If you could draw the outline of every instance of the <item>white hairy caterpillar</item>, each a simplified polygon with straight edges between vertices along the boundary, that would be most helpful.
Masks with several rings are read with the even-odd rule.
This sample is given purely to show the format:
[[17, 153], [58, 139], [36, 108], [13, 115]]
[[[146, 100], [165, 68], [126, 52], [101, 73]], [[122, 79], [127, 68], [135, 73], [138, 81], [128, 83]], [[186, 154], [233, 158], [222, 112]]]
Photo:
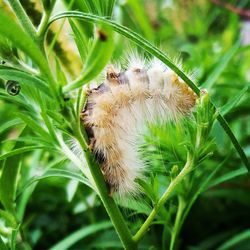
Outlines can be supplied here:
[[163, 124], [167, 121], [172, 120], [176, 120], [182, 115], [190, 113], [195, 104], [197, 96], [173, 71], [155, 59], [146, 68], [142, 60], [134, 59], [126, 71], [117, 71], [113, 65], [108, 66], [106, 73], [106, 79], [99, 87], [91, 89], [88, 93], [87, 102], [81, 116], [88, 135], [90, 139], [90, 146], [93, 151], [95, 156], [101, 167], [102, 172], [110, 189], [110, 193], [116, 192], [120, 195], [129, 194], [133, 194], [138, 192], [138, 186], [135, 180], [143, 177], [143, 175], [148, 168], [139, 156], [138, 149], [138, 136], [147, 123], [153, 123], [157, 121]]

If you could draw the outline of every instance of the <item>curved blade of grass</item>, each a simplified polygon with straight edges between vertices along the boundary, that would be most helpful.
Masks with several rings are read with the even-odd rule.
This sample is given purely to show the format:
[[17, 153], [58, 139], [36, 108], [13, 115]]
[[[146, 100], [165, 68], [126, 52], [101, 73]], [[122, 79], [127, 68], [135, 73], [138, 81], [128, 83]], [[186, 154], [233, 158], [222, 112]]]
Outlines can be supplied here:
[[15, 202], [16, 192], [18, 180], [18, 176], [20, 171], [21, 165], [21, 157], [16, 155], [14, 157], [10, 158], [3, 162], [2, 173], [0, 180], [0, 200], [6, 210], [13, 214], [15, 213]]
[[35, 176], [32, 178], [19, 190], [18, 195], [18, 196], [23, 193], [26, 189], [34, 183], [51, 177], [58, 177], [67, 178], [73, 180], [79, 181], [79, 182], [91, 187], [90, 183], [89, 183], [88, 179], [77, 173], [72, 172], [67, 170], [59, 169], [51, 169], [47, 171], [42, 175], [39, 176]]
[[23, 147], [16, 149], [15, 149], [11, 151], [1, 155], [0, 158], [0, 160], [3, 160], [15, 155], [17, 155], [27, 152], [38, 149], [45, 149], [50, 150], [54, 150], [56, 149], [46, 147], [46, 148], [43, 146], [25, 146], [27, 147]]
[[211, 182], [209, 184], [209, 188], [213, 187], [213, 186], [217, 185], [226, 181], [228, 181], [239, 176], [247, 174], [247, 170], [243, 167], [240, 168], [225, 174], [217, 178]]
[[90, 235], [99, 232], [97, 231], [105, 230], [111, 227], [112, 227], [112, 223], [108, 221], [103, 221], [105, 222], [98, 223], [88, 226], [85, 227], [76, 231], [68, 236], [58, 243], [50, 248], [50, 250], [64, 250], [68, 249], [77, 242], [82, 239]]
[[230, 139], [233, 145], [237, 151], [241, 159], [250, 174], [250, 164], [248, 159], [245, 153], [239, 143], [237, 139], [229, 126], [227, 122], [223, 116], [219, 114], [217, 117], [217, 119], [221, 126], [224, 130]]
[[14, 119], [12, 120], [11, 120], [2, 124], [0, 127], [0, 134], [4, 132], [10, 128], [11, 128], [16, 125], [23, 124], [23, 123], [24, 122], [19, 119]]
[[87, 52], [88, 48], [87, 38], [86, 38], [84, 33], [78, 28], [77, 24], [72, 21], [74, 20], [69, 20], [70, 25], [73, 32], [73, 35], [77, 48], [82, 61], [83, 62], [84, 62], [87, 56]]
[[231, 249], [241, 242], [245, 240], [246, 240], [250, 239], [250, 229], [248, 229], [232, 237], [227, 241], [217, 248], [217, 250], [224, 250]]
[[[18, 181], [19, 178], [18, 178], [21, 167], [22, 159], [20, 154], [9, 154], [9, 156], [7, 152], [6, 159], [5, 157], [1, 158], [0, 156], [0, 161], [4, 159], [2, 166], [2, 171], [0, 179], [0, 200], [5, 209], [14, 215], [15, 213], [15, 206], [16, 208], [15, 200]], [[24, 145], [23, 144], [22, 142], [17, 142], [12, 145], [10, 149], [10, 153], [14, 152]], [[22, 135], [26, 134], [26, 129], [25, 127], [16, 133], [18, 138]]]
[[[28, 102], [25, 102], [23, 98], [18, 95], [14, 96], [9, 95], [7, 92], [7, 90], [3, 89], [0, 88], [0, 99], [3, 100], [7, 101], [11, 103], [16, 103], [14, 104], [19, 105], [21, 106], [27, 110], [31, 111], [31, 107], [26, 103]], [[33, 109], [32, 110], [33, 112]]]
[[232, 97], [225, 105], [220, 108], [221, 112], [221, 114], [225, 115], [226, 114], [235, 107], [239, 103], [241, 99], [247, 92], [249, 88], [249, 84], [248, 82], [247, 86], [246, 86], [240, 91], [239, 92], [237, 95]]
[[23, 136], [18, 138], [12, 139], [8, 139], [2, 140], [2, 143], [15, 142], [22, 142], [27, 145], [34, 146], [32, 145], [37, 145], [42, 146], [42, 144], [44, 148], [50, 147], [51, 146], [51, 142], [50, 144], [46, 139], [42, 139], [41, 136]]
[[223, 71], [225, 69], [232, 58], [236, 53], [238, 50], [240, 46], [240, 40], [238, 40], [227, 53], [220, 58], [220, 62], [210, 74], [206, 81], [201, 86], [207, 89], [211, 89], [211, 88], [219, 77]]
[[[164, 63], [176, 73], [179, 77], [185, 81], [194, 92], [199, 96], [200, 94], [200, 90], [190, 78], [180, 69], [164, 54], [157, 48], [145, 39], [133, 31], [126, 27], [118, 24], [116, 22], [97, 16], [76, 11], [66, 11], [68, 12], [63, 12], [59, 14], [52, 17], [48, 25], [48, 26], [55, 21], [59, 19], [69, 17], [82, 19], [91, 22], [100, 22], [110, 26], [117, 32], [126, 37], [139, 46], [147, 51], [147, 52], [156, 57]], [[218, 114], [217, 119], [222, 127], [229, 137], [234, 146], [245, 165], [250, 173], [250, 163], [246, 155], [228, 124], [222, 115]]]

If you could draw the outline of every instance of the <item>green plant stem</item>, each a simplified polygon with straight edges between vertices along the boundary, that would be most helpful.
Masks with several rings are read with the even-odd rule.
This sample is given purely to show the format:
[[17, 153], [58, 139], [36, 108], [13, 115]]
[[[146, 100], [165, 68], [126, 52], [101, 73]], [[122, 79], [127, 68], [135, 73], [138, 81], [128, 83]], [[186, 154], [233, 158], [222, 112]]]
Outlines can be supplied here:
[[46, 31], [46, 28], [49, 21], [50, 16], [54, 7], [56, 0], [52, 0], [50, 4], [50, 8], [49, 9], [44, 11], [41, 21], [37, 29], [37, 36], [40, 38], [38, 39], [44, 40], [43, 38]]
[[50, 17], [51, 11], [47, 12], [48, 11], [44, 12], [40, 23], [37, 30], [37, 35], [38, 37], [42, 37], [46, 29], [47, 24]]
[[16, 0], [8, 0], [9, 3], [15, 14], [22, 26], [26, 31], [32, 38], [35, 41], [37, 41], [36, 31], [35, 28], [29, 18], [25, 11], [20, 3], [20, 1]]
[[136, 234], [133, 236], [134, 241], [138, 242], [147, 231], [158, 212], [160, 208], [164, 205], [167, 200], [171, 195], [175, 189], [176, 187], [184, 178], [189, 172], [191, 169], [193, 165], [193, 159], [191, 158], [189, 153], [188, 152], [187, 161], [181, 172], [179, 174], [174, 180], [172, 180], [170, 184], [162, 196], [156, 204], [148, 217]]
[[84, 151], [84, 154], [92, 176], [98, 191], [98, 193], [107, 212], [125, 249], [130, 250], [137, 250], [137, 242], [133, 240], [132, 236], [120, 211], [113, 199], [109, 193], [102, 173], [100, 168], [95, 161], [92, 154], [89, 149], [79, 129], [76, 133], [76, 137], [77, 137], [80, 144]]
[[246, 167], [248, 171], [249, 175], [250, 173], [250, 164], [248, 159], [245, 153], [239, 143], [237, 139], [234, 135], [232, 131], [229, 126], [229, 125], [223, 116], [219, 114], [217, 117], [217, 119], [219, 122], [221, 126], [224, 130], [230, 139], [234, 146], [241, 158], [241, 159]]
[[99, 192], [99, 195], [111, 220], [114, 226], [119, 237], [123, 244], [125, 249], [132, 250], [136, 250], [137, 248], [137, 242], [133, 239], [131, 234], [121, 213], [119, 209], [113, 199], [109, 194], [107, 188], [107, 187], [102, 174], [100, 168], [95, 162], [90, 152], [86, 150], [85, 154], [91, 173], [96, 185]]
[[170, 246], [170, 250], [174, 250], [175, 245], [176, 241], [177, 238], [180, 231], [180, 229], [182, 225], [182, 219], [184, 210], [186, 206], [186, 203], [182, 196], [179, 195], [178, 198], [178, 208], [174, 226], [171, 236]]
[[[137, 249], [137, 244], [132, 238], [132, 236], [120, 211], [113, 199], [109, 194], [109, 193], [100, 168], [95, 161], [92, 154], [89, 149], [85, 137], [85, 132], [83, 135], [81, 129], [80, 124], [77, 120], [75, 134], [84, 152], [85, 157], [95, 184], [97, 188], [98, 193], [107, 212], [113, 224], [120, 239], [123, 244], [125, 249]], [[78, 95], [79, 103], [77, 109], [79, 109], [83, 103], [86, 97], [86, 94], [83, 89]]]

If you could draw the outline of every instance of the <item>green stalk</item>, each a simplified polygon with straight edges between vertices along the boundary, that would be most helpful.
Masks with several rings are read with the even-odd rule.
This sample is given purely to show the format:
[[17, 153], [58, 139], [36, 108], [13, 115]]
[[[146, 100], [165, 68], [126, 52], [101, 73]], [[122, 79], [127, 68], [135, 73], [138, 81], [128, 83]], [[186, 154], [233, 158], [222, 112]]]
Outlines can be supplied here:
[[17, 18], [21, 24], [22, 26], [32, 38], [35, 41], [37, 41], [36, 31], [35, 28], [29, 18], [25, 11], [20, 3], [20, 1], [16, 0], [8, 0], [9, 3], [15, 14]]
[[96, 164], [92, 156], [91, 151], [90, 153], [89, 150], [85, 151], [85, 156], [91, 173], [94, 180], [99, 193], [99, 195], [110, 218], [122, 243], [123, 243], [124, 248], [128, 250], [136, 250], [137, 248], [137, 242], [133, 239], [131, 234], [121, 213], [119, 209], [111, 196], [109, 195], [106, 184], [99, 166]]
[[172, 180], [170, 184], [162, 196], [156, 204], [148, 217], [136, 234], [135, 234], [133, 238], [137, 243], [143, 236], [146, 233], [152, 222], [156, 216], [160, 208], [164, 205], [167, 200], [172, 194], [174, 191], [176, 187], [184, 178], [189, 172], [191, 169], [193, 165], [193, 160], [190, 155], [190, 153], [188, 153], [187, 157], [187, 161], [181, 172], [179, 174], [174, 180]]
[[100, 168], [95, 161], [92, 154], [89, 149], [81, 132], [80, 126], [79, 129], [75, 132], [78, 140], [84, 152], [85, 157], [92, 176], [98, 191], [98, 193], [105, 208], [111, 220], [120, 239], [125, 249], [130, 250], [137, 250], [137, 242], [134, 241], [131, 234], [121, 213], [118, 207], [109, 193]]
[[42, 40], [43, 40], [44, 34], [45, 34], [47, 25], [49, 21], [50, 16], [54, 7], [56, 0], [52, 0], [50, 4], [49, 9], [46, 9], [44, 6], [44, 10], [42, 18], [40, 23], [37, 29], [37, 36]]
[[186, 206], [186, 203], [184, 199], [179, 194], [178, 199], [178, 208], [176, 216], [175, 221], [174, 227], [171, 235], [170, 248], [170, 250], [174, 250], [176, 240], [179, 234], [181, 228], [182, 222], [183, 213]]
[[50, 17], [51, 11], [44, 11], [42, 18], [37, 30], [37, 35], [38, 37], [42, 37], [46, 29], [47, 24]]
[[248, 159], [245, 153], [239, 143], [237, 139], [230, 128], [229, 125], [225, 119], [220, 113], [217, 117], [217, 119], [219, 122], [221, 126], [224, 130], [230, 139], [232, 143], [237, 151], [240, 157], [247, 169], [249, 174], [250, 174], [250, 164]]

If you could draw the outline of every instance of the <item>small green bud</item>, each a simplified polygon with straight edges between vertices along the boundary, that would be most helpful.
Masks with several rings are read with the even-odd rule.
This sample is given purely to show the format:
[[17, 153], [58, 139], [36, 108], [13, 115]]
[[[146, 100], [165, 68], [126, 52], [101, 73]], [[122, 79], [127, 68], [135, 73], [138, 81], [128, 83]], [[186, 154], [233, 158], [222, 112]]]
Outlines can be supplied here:
[[179, 172], [179, 168], [178, 165], [173, 165], [173, 166], [170, 171], [171, 180], [174, 180], [177, 176]]
[[201, 95], [197, 102], [197, 124], [202, 127], [205, 128], [209, 128], [212, 124], [213, 123], [216, 116], [215, 115], [215, 109], [210, 101], [210, 97], [207, 91], [206, 90], [202, 90], [201, 93]]

